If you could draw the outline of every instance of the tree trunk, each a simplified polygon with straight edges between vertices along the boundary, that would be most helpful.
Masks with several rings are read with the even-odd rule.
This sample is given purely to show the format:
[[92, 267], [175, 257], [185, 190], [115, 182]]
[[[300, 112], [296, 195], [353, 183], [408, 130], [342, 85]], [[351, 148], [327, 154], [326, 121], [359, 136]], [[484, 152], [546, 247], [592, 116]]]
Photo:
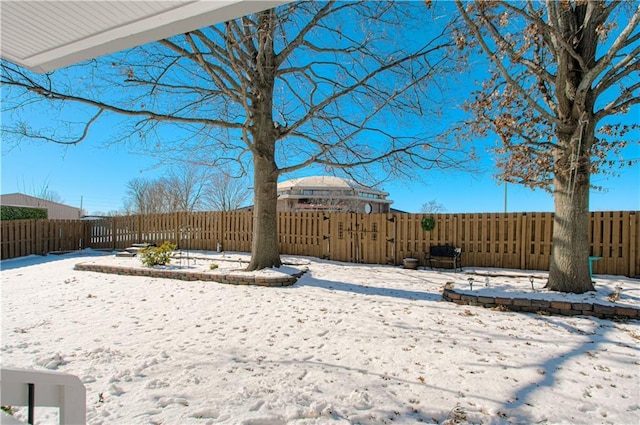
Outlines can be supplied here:
[[[587, 141], [570, 134], [558, 136], [560, 146], [566, 147], [558, 161], [554, 175], [554, 203], [555, 209], [553, 233], [553, 241], [550, 265], [548, 288], [553, 291], [580, 293], [594, 290], [589, 271], [588, 259], [590, 250], [589, 235], [589, 211], [590, 167]], [[571, 167], [571, 153], [579, 152], [580, 159], [575, 167]]]
[[253, 227], [254, 227], [250, 262], [246, 270], [259, 270], [264, 268], [279, 267], [281, 263], [279, 254], [277, 224], [277, 188], [278, 170], [273, 159], [260, 155], [254, 155], [254, 196]]
[[251, 260], [247, 268], [248, 271], [257, 270], [273, 267], [280, 267], [281, 263], [278, 244], [277, 183], [279, 172], [275, 159], [275, 146], [278, 135], [273, 120], [273, 91], [275, 84], [276, 54], [274, 48], [274, 36], [276, 25], [276, 18], [274, 9], [259, 13], [258, 24], [258, 44], [254, 62], [255, 69], [251, 73], [250, 95], [251, 99], [252, 125], [251, 129], [253, 144], [254, 186], [253, 235], [251, 255]]

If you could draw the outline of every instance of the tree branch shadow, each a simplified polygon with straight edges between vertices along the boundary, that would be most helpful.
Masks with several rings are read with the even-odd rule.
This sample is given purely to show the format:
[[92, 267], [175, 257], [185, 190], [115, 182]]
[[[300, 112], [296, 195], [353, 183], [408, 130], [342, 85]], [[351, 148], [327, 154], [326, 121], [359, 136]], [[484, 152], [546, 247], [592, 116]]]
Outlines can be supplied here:
[[[558, 384], [557, 372], [563, 369], [561, 367], [571, 360], [588, 352], [592, 352], [597, 350], [604, 345], [609, 344], [614, 345], [619, 343], [608, 338], [607, 334], [611, 332], [613, 326], [600, 326], [601, 321], [598, 319], [593, 319], [593, 332], [588, 332], [573, 326], [559, 318], [540, 316], [541, 320], [559, 327], [563, 328], [569, 332], [582, 334], [587, 337], [581, 344], [571, 349], [564, 354], [548, 359], [538, 366], [541, 375], [541, 379], [537, 381], [531, 382], [519, 389], [508, 402], [503, 405], [505, 409], [517, 409], [530, 405], [531, 400], [534, 393], [552, 388]], [[630, 347], [636, 351], [640, 351], [639, 347]]]
[[362, 284], [358, 284], [318, 279], [313, 277], [313, 272], [309, 271], [297, 281], [296, 286], [309, 286], [332, 290], [356, 293], [364, 295], [379, 296], [397, 298], [415, 301], [443, 301], [442, 294], [439, 292], [419, 291], [380, 287]]

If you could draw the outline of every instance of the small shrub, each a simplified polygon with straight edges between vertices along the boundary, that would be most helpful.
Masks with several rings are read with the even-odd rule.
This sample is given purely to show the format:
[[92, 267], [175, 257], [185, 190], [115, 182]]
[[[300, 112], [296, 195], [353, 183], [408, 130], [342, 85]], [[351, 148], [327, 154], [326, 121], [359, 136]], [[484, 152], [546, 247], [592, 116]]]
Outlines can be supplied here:
[[157, 247], [148, 247], [140, 251], [140, 258], [144, 266], [151, 267], [158, 265], [165, 265], [170, 263], [170, 256], [171, 252], [175, 250], [177, 246], [166, 240], [163, 244]]
[[214, 270], [218, 268], [219, 266], [216, 264], [212, 263], [213, 264], [210, 264], [209, 268], [211, 269], [209, 270]]

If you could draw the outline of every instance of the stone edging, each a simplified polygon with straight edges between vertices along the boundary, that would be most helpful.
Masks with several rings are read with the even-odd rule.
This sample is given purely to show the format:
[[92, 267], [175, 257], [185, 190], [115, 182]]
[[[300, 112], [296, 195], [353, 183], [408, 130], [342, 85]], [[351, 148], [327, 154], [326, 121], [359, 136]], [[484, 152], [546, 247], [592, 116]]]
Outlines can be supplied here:
[[525, 312], [555, 315], [574, 316], [580, 315], [591, 316], [604, 319], [640, 319], [640, 309], [632, 307], [625, 307], [605, 305], [594, 303], [575, 303], [523, 298], [508, 298], [479, 296], [456, 292], [455, 289], [445, 288], [442, 295], [445, 300], [461, 305], [481, 306], [487, 308], [494, 308], [517, 312]]
[[74, 270], [98, 272], [120, 275], [175, 279], [189, 281], [210, 281], [224, 284], [243, 285], [252, 285], [272, 287], [292, 286], [307, 270], [305, 269], [294, 275], [283, 277], [276, 277], [248, 275], [244, 275], [237, 273], [212, 273], [146, 268], [138, 268], [81, 263], [75, 265]]

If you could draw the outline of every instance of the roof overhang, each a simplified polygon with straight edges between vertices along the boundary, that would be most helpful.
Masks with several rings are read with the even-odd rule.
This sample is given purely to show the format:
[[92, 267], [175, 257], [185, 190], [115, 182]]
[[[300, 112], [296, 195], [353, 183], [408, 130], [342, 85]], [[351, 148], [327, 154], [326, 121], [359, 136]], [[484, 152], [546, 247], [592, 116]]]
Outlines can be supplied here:
[[287, 3], [292, 0], [180, 0], [158, 1], [62, 1], [58, 0], [42, 1], [2, 0], [0, 4], [1, 31], [0, 57], [30, 70], [41, 73], [83, 61], [229, 20]]

